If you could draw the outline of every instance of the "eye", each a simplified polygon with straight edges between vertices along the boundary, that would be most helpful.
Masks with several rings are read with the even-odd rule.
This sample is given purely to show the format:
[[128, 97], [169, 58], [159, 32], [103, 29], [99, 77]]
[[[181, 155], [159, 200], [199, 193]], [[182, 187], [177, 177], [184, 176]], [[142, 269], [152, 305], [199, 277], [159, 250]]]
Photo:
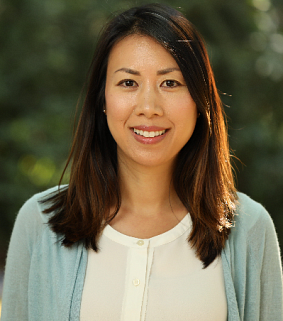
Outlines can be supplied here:
[[118, 86], [129, 87], [136, 87], [137, 85], [137, 84], [134, 80], [128, 79], [123, 79], [125, 80], [121, 80], [118, 84]]
[[166, 87], [172, 87], [170, 88], [174, 87], [181, 86], [181, 83], [175, 80], [166, 80], [162, 82], [161, 86]]

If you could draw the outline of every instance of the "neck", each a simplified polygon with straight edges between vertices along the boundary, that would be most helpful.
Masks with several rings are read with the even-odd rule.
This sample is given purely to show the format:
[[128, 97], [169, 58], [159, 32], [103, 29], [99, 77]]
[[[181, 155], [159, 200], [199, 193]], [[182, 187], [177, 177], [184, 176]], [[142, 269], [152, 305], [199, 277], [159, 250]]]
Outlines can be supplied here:
[[183, 207], [173, 187], [172, 178], [173, 166], [165, 164], [161, 166], [155, 167], [142, 166], [138, 164], [126, 164], [120, 162], [118, 170], [121, 192], [121, 197], [122, 201], [120, 210], [124, 215], [128, 213], [132, 215], [137, 215], [140, 217], [160, 217], [164, 215], [164, 213], [174, 213], [174, 209], [178, 210]]

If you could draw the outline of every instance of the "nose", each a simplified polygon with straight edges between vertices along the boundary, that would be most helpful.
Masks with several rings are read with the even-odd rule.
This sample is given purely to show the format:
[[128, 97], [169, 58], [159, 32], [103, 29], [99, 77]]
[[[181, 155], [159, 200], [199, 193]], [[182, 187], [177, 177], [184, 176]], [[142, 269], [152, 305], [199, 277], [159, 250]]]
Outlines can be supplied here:
[[149, 84], [147, 85], [141, 89], [137, 96], [137, 101], [136, 105], [135, 112], [137, 116], [143, 115], [148, 118], [151, 118], [155, 116], [162, 116], [163, 114], [163, 108], [161, 107], [161, 103], [159, 95], [158, 90], [154, 88], [155, 87]]

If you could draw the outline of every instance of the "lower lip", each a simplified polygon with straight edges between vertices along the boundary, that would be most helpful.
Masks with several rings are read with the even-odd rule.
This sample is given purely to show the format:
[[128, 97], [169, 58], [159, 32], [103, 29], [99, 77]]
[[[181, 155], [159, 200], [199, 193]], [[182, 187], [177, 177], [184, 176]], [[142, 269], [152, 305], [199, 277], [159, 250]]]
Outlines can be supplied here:
[[135, 139], [139, 142], [143, 144], [155, 144], [163, 140], [167, 134], [168, 132], [168, 130], [166, 130], [164, 134], [154, 137], [145, 137], [141, 135], [136, 134], [133, 130], [132, 128], [131, 131]]

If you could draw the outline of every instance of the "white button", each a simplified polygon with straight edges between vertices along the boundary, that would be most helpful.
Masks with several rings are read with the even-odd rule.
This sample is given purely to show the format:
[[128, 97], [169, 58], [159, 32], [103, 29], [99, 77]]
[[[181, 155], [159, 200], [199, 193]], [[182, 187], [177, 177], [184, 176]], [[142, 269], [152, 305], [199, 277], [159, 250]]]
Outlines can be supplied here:
[[134, 279], [133, 281], [133, 285], [136, 286], [138, 286], [140, 284], [140, 280], [138, 279]]
[[140, 246], [144, 245], [144, 241], [142, 240], [140, 240], [136, 243]]

